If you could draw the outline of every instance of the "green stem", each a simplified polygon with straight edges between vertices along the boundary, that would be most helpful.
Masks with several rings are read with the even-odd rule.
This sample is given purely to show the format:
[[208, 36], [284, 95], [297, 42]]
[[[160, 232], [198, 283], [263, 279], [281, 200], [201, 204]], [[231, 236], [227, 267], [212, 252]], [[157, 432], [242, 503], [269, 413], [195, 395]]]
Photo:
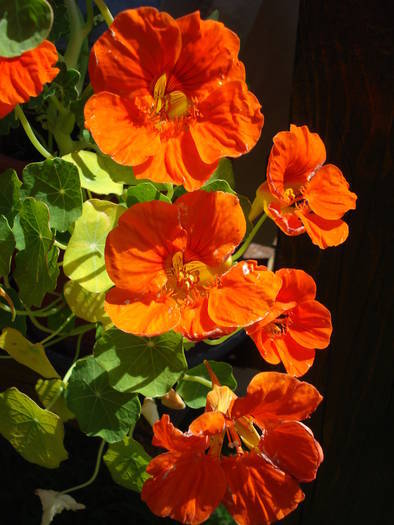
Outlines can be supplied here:
[[41, 344], [44, 344], [55, 337], [57, 335], [62, 332], [62, 331], [69, 322], [74, 318], [75, 318], [75, 314], [71, 313], [66, 319], [60, 326], [47, 337], [40, 341]]
[[80, 333], [77, 339], [76, 350], [73, 361], [73, 365], [78, 359], [80, 354], [81, 347], [81, 344], [84, 333]]
[[106, 4], [104, 0], [95, 0], [95, 2], [97, 6], [107, 25], [110, 26], [112, 23], [114, 19]]
[[97, 477], [100, 467], [103, 452], [105, 444], [105, 440], [101, 440], [101, 443], [98, 452], [95, 467], [92, 476], [85, 482], [60, 492], [60, 494], [65, 494], [79, 490], [88, 486], [94, 482]]
[[85, 325], [81, 326], [70, 332], [65, 334], [63, 334], [59, 337], [45, 344], [45, 348], [49, 347], [56, 344], [65, 339], [77, 335], [82, 335], [91, 330], [95, 328], [97, 326], [94, 324], [88, 324], [90, 325]]
[[[24, 316], [41, 317], [48, 317], [57, 314], [60, 310], [64, 308], [64, 303], [56, 307], [45, 309], [34, 311], [29, 311], [29, 312], [21, 310], [15, 310], [16, 315]], [[12, 314], [11, 309], [6, 305], [0, 302], [0, 308], [1, 308], [8, 313]], [[58, 303], [58, 300], [53, 303]]]
[[76, 70], [81, 48], [85, 38], [84, 31], [84, 27], [81, 21], [81, 14], [75, 0], [64, 0], [68, 15], [70, 24], [70, 36], [64, 56], [64, 60], [68, 69], [72, 68]]
[[52, 154], [46, 150], [38, 140], [33, 131], [21, 107], [18, 104], [15, 108], [15, 113], [20, 121], [25, 132], [32, 144], [37, 150], [41, 155], [47, 159], [52, 158]]
[[243, 328], [238, 328], [238, 329], [231, 333], [231, 334], [221, 337], [222, 338], [212, 340], [206, 339], [203, 342], [211, 346], [215, 346], [220, 344], [226, 341], [241, 330]]
[[232, 256], [232, 260], [235, 261], [239, 259], [246, 251], [258, 231], [267, 218], [267, 214], [264, 213], [259, 219], [238, 251]]
[[45, 410], [50, 411], [57, 401], [61, 396], [64, 390], [64, 388], [62, 384], [58, 391], [45, 409]]
[[55, 239], [54, 242], [54, 246], [56, 246], [62, 250], [66, 250], [67, 249], [67, 245], [64, 244], [60, 242]]
[[188, 374], [184, 374], [182, 378], [182, 380], [198, 383], [209, 388], [210, 389], [212, 389], [212, 383], [211, 381], [199, 376], [193, 376]]

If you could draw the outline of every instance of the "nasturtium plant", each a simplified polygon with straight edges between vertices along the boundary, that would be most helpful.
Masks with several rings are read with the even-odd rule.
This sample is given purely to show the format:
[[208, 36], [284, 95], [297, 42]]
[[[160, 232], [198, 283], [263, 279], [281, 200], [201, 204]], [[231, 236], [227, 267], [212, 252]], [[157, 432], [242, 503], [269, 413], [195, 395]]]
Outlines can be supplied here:
[[[154, 514], [186, 524], [221, 521], [265, 525], [287, 516], [305, 498], [298, 483], [314, 480], [323, 457], [320, 446], [303, 421], [313, 413], [323, 398], [313, 386], [300, 380], [329, 343], [332, 329], [330, 311], [316, 299], [315, 279], [300, 269], [284, 268], [274, 271], [246, 256], [248, 247], [268, 217], [287, 235], [307, 235], [320, 250], [344, 243], [350, 230], [342, 217], [357, 201], [340, 169], [325, 161], [328, 156], [321, 138], [304, 125], [276, 132], [264, 181], [262, 166], [249, 173], [256, 178], [256, 197], [238, 195], [232, 160], [250, 151], [259, 140], [264, 121], [259, 100], [248, 88], [237, 35], [220, 22], [217, 9], [205, 20], [198, 11], [177, 19], [150, 6], [124, 10], [114, 18], [103, 0], [87, 0], [84, 14], [75, 0], [0, 0], [0, 135], [15, 136], [23, 156], [0, 175], [0, 365], [6, 368], [11, 359], [32, 370], [31, 398], [24, 383], [0, 392], [0, 433], [25, 460], [47, 468], [56, 468], [69, 457], [62, 440], [71, 425], [90, 437], [98, 450], [93, 476], [59, 492], [46, 487], [35, 490], [43, 505], [42, 525], [47, 525], [62, 511], [86, 508], [67, 494], [94, 483], [103, 459], [115, 483], [138, 493]], [[252, 338], [263, 362], [282, 366], [286, 373], [257, 371], [248, 385], [238, 385], [224, 347], [219, 352], [224, 362], [212, 360], [213, 348], [235, 335]], [[180, 430], [171, 421], [168, 412], [183, 411]], [[34, 158], [19, 137], [23, 131], [37, 153]], [[94, 42], [94, 26], [104, 21], [108, 27]], [[239, 345], [232, 346], [231, 354], [243, 351]], [[151, 444], [161, 449], [151, 457]]]

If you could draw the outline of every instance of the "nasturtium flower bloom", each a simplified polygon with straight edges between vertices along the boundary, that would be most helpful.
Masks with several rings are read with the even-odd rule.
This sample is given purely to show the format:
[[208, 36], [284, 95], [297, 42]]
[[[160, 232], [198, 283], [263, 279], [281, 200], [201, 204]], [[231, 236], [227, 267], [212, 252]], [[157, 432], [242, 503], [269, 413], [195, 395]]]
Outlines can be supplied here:
[[105, 250], [106, 269], [115, 286], [106, 294], [105, 309], [115, 325], [123, 331], [143, 336], [152, 336], [174, 330], [193, 340], [222, 335], [230, 332], [237, 326], [247, 326], [265, 317], [273, 304], [281, 285], [281, 280], [273, 273], [251, 261], [244, 261], [231, 266], [231, 254], [244, 237], [246, 228], [244, 215], [237, 197], [229, 193], [197, 191], [182, 195], [174, 204], [160, 201], [154, 201], [135, 204], [122, 215], [116, 228], [108, 235]]
[[222, 156], [237, 157], [249, 151], [259, 138], [263, 122], [259, 101], [246, 87], [244, 65], [238, 60], [239, 38], [220, 22], [200, 19], [199, 11], [175, 20], [168, 14], [147, 6], [119, 13], [110, 27], [93, 46], [89, 63], [89, 74], [94, 93], [85, 106], [85, 123], [101, 150], [120, 164], [133, 166], [135, 177], [182, 185], [189, 191], [200, 188], [213, 172]]
[[339, 168], [331, 164], [323, 165], [326, 159], [326, 152], [324, 144], [318, 134], [310, 132], [307, 126], [290, 125], [290, 131], [279, 132], [273, 139], [274, 143], [270, 153], [267, 169], [267, 180], [258, 188], [251, 212], [252, 220], [264, 210], [275, 222], [285, 234], [292, 236], [307, 233], [314, 244], [323, 249], [332, 246], [337, 246], [346, 240], [349, 232], [348, 225], [341, 219], [348, 210], [355, 209], [357, 196], [349, 190], [349, 185]]
[[263, 358], [271, 364], [283, 363], [288, 374], [296, 376], [301, 376], [305, 374], [313, 363], [315, 355], [315, 349], [325, 349], [329, 344], [332, 330], [331, 317], [329, 310], [315, 299], [316, 295], [316, 286], [313, 278], [300, 269], [281, 269], [275, 273], [282, 279], [282, 285], [269, 316], [246, 329], [247, 333], [254, 341]]
[[0, 118], [4, 117], [14, 109], [16, 105], [27, 102], [32, 97], [38, 96], [42, 91], [45, 84], [52, 81], [60, 70], [54, 66], [58, 59], [58, 55], [55, 46], [49, 41], [45, 40], [37, 47], [18, 56], [10, 58], [0, 56]]
[[[221, 501], [239, 525], [267, 525], [284, 517], [293, 510], [305, 498], [298, 482], [312, 481], [323, 458], [322, 450], [309, 428], [300, 422], [315, 410], [322, 398], [313, 386], [284, 374], [267, 372], [256, 375], [249, 384], [245, 398], [237, 398], [231, 390], [216, 383], [207, 397], [206, 412], [193, 421], [186, 433], [182, 433], [171, 424], [168, 416], [164, 415], [153, 427], [154, 433], [153, 444], [169, 451], [152, 459], [146, 470], [152, 476], [144, 484], [141, 496], [154, 514], [164, 517], [168, 516], [182, 523], [196, 525], [206, 520]], [[223, 444], [226, 436], [228, 441], [228, 449], [233, 450], [234, 454], [223, 456]]]

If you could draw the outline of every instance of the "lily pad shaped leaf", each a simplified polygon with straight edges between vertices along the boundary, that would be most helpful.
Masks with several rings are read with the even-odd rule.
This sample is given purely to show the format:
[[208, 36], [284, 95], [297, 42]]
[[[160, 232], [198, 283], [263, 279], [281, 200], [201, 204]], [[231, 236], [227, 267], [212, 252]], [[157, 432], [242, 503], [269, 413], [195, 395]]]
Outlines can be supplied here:
[[120, 216], [127, 209], [108, 201], [92, 199], [83, 204], [82, 216], [76, 221], [73, 233], [71, 237], [64, 255], [63, 269], [65, 274], [72, 280], [77, 281], [82, 287], [91, 292], [97, 293], [107, 291], [113, 284], [106, 271], [104, 255], [105, 242], [108, 234], [116, 225]]
[[8, 223], [7, 219], [4, 215], [0, 215], [0, 277], [9, 275], [11, 258], [13, 254], [15, 247], [15, 239], [12, 231]]
[[155, 397], [162, 396], [167, 393], [170, 389], [187, 369], [187, 365], [183, 349], [182, 336], [173, 332], [151, 338], [138, 337], [115, 329], [110, 329], [95, 344], [94, 353], [98, 362], [108, 373], [110, 383], [116, 389], [122, 392], [137, 392], [146, 396]]
[[123, 190], [123, 184], [135, 184], [135, 179], [131, 167], [121, 166], [108, 157], [102, 156], [90, 151], [81, 150], [73, 152], [62, 157], [65, 161], [72, 162], [78, 170], [80, 179], [81, 187], [98, 194], [102, 194], [106, 195], [111, 194], [121, 195]]
[[145, 451], [141, 444], [129, 437], [125, 437], [122, 441], [109, 445], [103, 459], [110, 472], [112, 479], [118, 484], [126, 488], [137, 492], [141, 492], [143, 484], [150, 477], [146, 472], [146, 468], [149, 463], [151, 458]]
[[67, 404], [78, 420], [81, 430], [89, 436], [99, 436], [109, 443], [113, 443], [119, 441], [125, 437], [132, 426], [134, 426], [140, 415], [140, 403], [137, 395], [118, 392], [109, 385], [107, 372], [103, 370], [93, 357], [88, 357], [77, 362], [69, 380], [66, 395]]
[[59, 376], [46, 356], [44, 348], [40, 343], [33, 344], [27, 339], [17, 330], [7, 326], [2, 332], [0, 336], [0, 347], [10, 355], [17, 361], [33, 370], [42, 376], [48, 378], [58, 378]]
[[66, 403], [64, 393], [65, 395], [66, 386], [61, 379], [39, 379], [35, 385], [35, 389], [39, 399], [43, 406], [46, 408], [50, 407], [50, 411], [56, 414], [65, 422], [75, 418], [74, 414], [69, 410]]
[[[210, 378], [207, 369], [203, 363], [193, 368], [189, 369], [177, 386], [177, 392], [188, 406], [195, 409], [204, 407], [206, 403], [206, 397], [209, 391], [212, 387], [207, 385], [210, 383]], [[231, 365], [222, 362], [208, 361], [209, 364], [222, 385], [226, 385], [233, 390], [237, 387], [237, 383], [233, 375]]]
[[52, 521], [56, 514], [60, 514], [64, 510], [70, 510], [74, 511], [86, 509], [86, 505], [79, 503], [73, 498], [67, 494], [63, 494], [52, 490], [36, 489], [35, 494], [40, 498], [43, 512], [42, 516], [41, 525], [49, 525]]
[[25, 304], [30, 305], [40, 306], [46, 293], [55, 289], [59, 272], [57, 261], [59, 253], [59, 249], [53, 246], [53, 235], [49, 227], [49, 211], [47, 206], [43, 203], [33, 198], [29, 197], [23, 200], [19, 214], [20, 220], [20, 226], [24, 234], [25, 248], [18, 253], [15, 258], [16, 268], [13, 275], [18, 285], [21, 299]]
[[104, 307], [105, 293], [98, 293], [90, 292], [81, 286], [75, 281], [68, 281], [64, 287], [63, 293], [66, 301], [71, 310], [76, 316], [89, 322], [101, 322], [105, 329], [112, 325], [112, 321], [106, 313]]
[[11, 228], [13, 225], [15, 216], [16, 216], [20, 207], [20, 188], [22, 184], [14, 170], [9, 169], [0, 174], [0, 185], [1, 189], [0, 196], [0, 215], [4, 215], [7, 219]]
[[47, 468], [57, 468], [61, 462], [67, 459], [68, 455], [63, 445], [64, 429], [61, 419], [55, 414], [41, 408], [31, 399], [16, 388], [13, 387], [0, 394], [0, 432], [10, 443], [21, 456], [28, 461]]
[[57, 158], [30, 164], [23, 169], [23, 193], [44, 202], [48, 206], [50, 217], [49, 221], [51, 227], [62, 232], [66, 231], [80, 216], [82, 212], [82, 195], [78, 172], [77, 168], [73, 164]]
[[0, 0], [0, 56], [5, 57], [11, 57], [18, 56], [38, 46], [49, 35], [53, 21], [53, 12], [49, 3], [45, 0]]

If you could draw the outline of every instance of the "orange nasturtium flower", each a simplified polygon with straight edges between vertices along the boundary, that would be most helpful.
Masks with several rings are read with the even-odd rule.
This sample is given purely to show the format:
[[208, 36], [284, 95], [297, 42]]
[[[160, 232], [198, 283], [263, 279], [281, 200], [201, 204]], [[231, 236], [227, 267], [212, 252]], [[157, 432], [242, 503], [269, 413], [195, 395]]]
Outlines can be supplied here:
[[[217, 380], [213, 375], [214, 386], [207, 398], [206, 412], [193, 421], [187, 433], [183, 433], [171, 424], [168, 415], [164, 415], [154, 426], [153, 444], [169, 450], [151, 460], [146, 471], [152, 476], [144, 484], [141, 496], [154, 514], [164, 517], [168, 516], [182, 523], [196, 525], [205, 521], [221, 501], [239, 525], [267, 525], [284, 517], [293, 510], [305, 498], [298, 482], [312, 481], [323, 458], [322, 450], [309, 428], [300, 422], [315, 410], [322, 398], [313, 386], [284, 374], [272, 372], [263, 372], [255, 376], [250, 383], [245, 397], [239, 398], [227, 387], [219, 385]], [[235, 453], [223, 456], [223, 443], [226, 436], [228, 440], [228, 448]]]
[[237, 196], [228, 193], [197, 191], [182, 195], [174, 204], [160, 201], [154, 201], [135, 204], [122, 215], [116, 228], [108, 235], [105, 250], [106, 267], [109, 275], [116, 286], [106, 294], [105, 309], [115, 325], [123, 331], [145, 336], [152, 336], [174, 330], [193, 340], [222, 335], [230, 332], [237, 326], [247, 326], [265, 317], [273, 304], [281, 285], [281, 279], [264, 267], [260, 267], [253, 261], [241, 262], [231, 266], [231, 255], [245, 235], [245, 219]]
[[263, 122], [259, 101], [246, 87], [244, 65], [238, 60], [239, 38], [221, 23], [211, 20], [201, 20], [198, 11], [175, 20], [168, 14], [149, 7], [125, 10], [117, 16], [111, 26], [94, 44], [89, 63], [89, 74], [94, 93], [85, 106], [85, 123], [101, 150], [120, 164], [133, 166], [136, 178], [148, 178], [158, 182], [181, 184], [189, 191], [200, 188], [216, 168], [218, 159], [226, 156], [237, 157], [249, 151], [259, 138]]
[[54, 66], [58, 59], [58, 55], [55, 46], [49, 41], [45, 40], [37, 47], [18, 56], [10, 58], [0, 56], [0, 118], [4, 117], [14, 109], [16, 105], [27, 102], [32, 97], [38, 96], [42, 91], [45, 84], [52, 81], [57, 75], [60, 70]]
[[323, 165], [326, 159], [326, 152], [324, 144], [318, 134], [310, 132], [307, 126], [290, 125], [290, 131], [279, 132], [273, 139], [274, 143], [270, 153], [267, 169], [267, 180], [258, 188], [251, 212], [251, 220], [264, 211], [271, 217], [284, 233], [291, 236], [299, 235], [305, 232], [309, 235], [313, 243], [323, 249], [332, 246], [337, 246], [346, 240], [349, 232], [348, 225], [341, 219], [348, 210], [355, 209], [357, 196], [349, 190], [349, 185], [339, 168], [331, 164]]
[[313, 363], [315, 355], [315, 349], [323, 349], [328, 347], [332, 330], [331, 317], [329, 310], [315, 299], [316, 293], [316, 285], [312, 277], [301, 270], [295, 269], [281, 269], [275, 273], [282, 279], [282, 285], [269, 316], [246, 329], [247, 333], [254, 341], [263, 358], [271, 364], [277, 364], [282, 361], [288, 374], [296, 376], [301, 376], [305, 374]]

